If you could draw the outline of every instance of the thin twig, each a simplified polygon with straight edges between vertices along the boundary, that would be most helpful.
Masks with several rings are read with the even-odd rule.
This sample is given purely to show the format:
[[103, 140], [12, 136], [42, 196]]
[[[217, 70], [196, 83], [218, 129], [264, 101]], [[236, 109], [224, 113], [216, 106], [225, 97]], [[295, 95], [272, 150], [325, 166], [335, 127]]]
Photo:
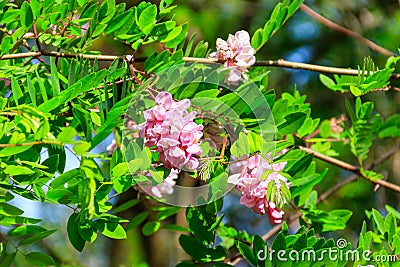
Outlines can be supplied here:
[[38, 35], [37, 30], [35, 22], [32, 26], [34, 36], [37, 47], [37, 48], [40, 52], [42, 50]]
[[[349, 69], [323, 66], [319, 65], [303, 63], [287, 61], [282, 59], [277, 60], [264, 60], [256, 61], [255, 66], [261, 66], [282, 67], [294, 69], [299, 69], [328, 74], [334, 74], [354, 76], [358, 76], [361, 71], [354, 69]], [[390, 79], [400, 79], [400, 73], [392, 73]], [[366, 75], [371, 73], [365, 72], [365, 76]]]
[[[356, 181], [359, 175], [355, 174], [338, 183], [333, 187], [328, 190], [324, 193], [320, 195], [320, 196], [317, 200], [317, 204], [323, 201], [332, 195], [341, 188], [350, 183]], [[372, 163], [368, 165], [366, 169], [371, 169], [375, 166], [380, 164], [390, 158], [394, 153], [400, 149], [400, 141], [394, 147], [387, 152], [382, 155]], [[282, 228], [282, 224], [275, 226], [262, 236], [263, 240], [266, 241], [276, 235]], [[238, 263], [244, 258], [239, 254], [233, 258], [230, 262], [230, 264], [235, 266]], [[299, 218], [299, 214], [297, 213], [290, 217], [287, 221], [289, 225], [295, 221]]]
[[57, 141], [47, 140], [43, 140], [41, 141], [37, 141], [22, 143], [18, 143], [4, 144], [0, 144], [0, 148], [11, 147], [28, 146], [43, 144], [50, 144], [55, 145], [64, 146], [64, 144]]
[[[75, 13], [75, 11], [73, 11], [70, 18], [68, 17], [67, 19], [68, 21], [61, 30], [60, 32], [61, 37], [64, 37], [65, 32], [71, 21]], [[58, 65], [58, 61], [59, 57], [56, 57], [55, 62], [56, 67]], [[58, 54], [61, 50], [61, 47], [58, 47], [57, 50]], [[41, 50], [40, 48], [39, 50]]]
[[[295, 69], [299, 69], [329, 74], [334, 74], [354, 76], [359, 76], [360, 70], [323, 66], [319, 65], [295, 62], [280, 59], [278, 60], [259, 60], [255, 62], [254, 66], [277, 67], [281, 67]], [[97, 59], [99, 61], [112, 61], [118, 59], [127, 61], [126, 55], [121, 56], [113, 55], [98, 55], [90, 54], [74, 53], [50, 51], [43, 51], [39, 52], [31, 52], [10, 54], [6, 54], [0, 57], [0, 60], [7, 60], [12, 59], [32, 57], [43, 56], [47, 56], [71, 58], [81, 58], [93, 60]], [[201, 58], [183, 57], [182, 59], [187, 62], [192, 63], [202, 63], [206, 64], [223, 63], [223, 62], [215, 59], [207, 58]], [[391, 79], [400, 79], [400, 73], [391, 73]], [[146, 60], [146, 58], [135, 58], [133, 62], [142, 62]], [[365, 76], [370, 73], [365, 72]]]
[[375, 43], [364, 37], [358, 33], [348, 29], [336, 23], [335, 23], [319, 14], [304, 4], [301, 4], [300, 9], [307, 14], [313, 18], [329, 28], [342, 33], [351, 37], [355, 38], [359, 40], [368, 47], [377, 52], [385, 56], [394, 56], [396, 55], [392, 52], [380, 46]]
[[381, 179], [377, 180], [372, 179], [363, 173], [361, 172], [360, 168], [342, 161], [325, 155], [318, 152], [316, 152], [308, 148], [299, 146], [301, 147], [298, 148], [308, 153], [312, 154], [317, 158], [346, 170], [350, 171], [359, 176], [371, 182], [385, 187], [400, 193], [400, 186]]
[[359, 168], [355, 166], [342, 161], [332, 157], [322, 154], [311, 149], [305, 147], [299, 146], [299, 149], [311, 154], [315, 155], [313, 156], [324, 161], [337, 166], [341, 168], [352, 172], [358, 174], [360, 174], [360, 170]]
[[131, 74], [134, 79], [138, 84], [139, 86], [142, 85], [142, 81], [137, 77], [136, 72], [136, 68], [134, 67], [132, 62], [129, 62], [129, 67]]

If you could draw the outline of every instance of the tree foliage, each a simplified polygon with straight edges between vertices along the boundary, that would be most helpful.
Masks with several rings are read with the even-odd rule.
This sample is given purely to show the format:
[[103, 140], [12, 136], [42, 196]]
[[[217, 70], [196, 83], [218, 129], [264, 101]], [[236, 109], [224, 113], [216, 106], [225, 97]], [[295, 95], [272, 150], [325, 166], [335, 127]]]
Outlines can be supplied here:
[[[313, 112], [306, 95], [299, 90], [279, 94], [268, 86], [268, 72], [260, 61], [247, 72], [248, 77], [235, 86], [226, 83], [227, 69], [209, 56], [214, 47], [203, 40], [197, 41], [195, 33], [189, 36], [187, 23], [179, 24], [173, 19], [174, 6], [172, 0], [161, 0], [158, 5], [146, 1], [128, 8], [125, 3], [116, 4], [115, 0], [96, 1], [86, 0], [32, 0], [19, 3], [0, 1], [1, 46], [0, 69], [0, 223], [1, 229], [0, 266], [11, 266], [14, 262], [24, 265], [45, 266], [70, 264], [54, 257], [39, 245], [57, 231], [38, 219], [24, 216], [24, 211], [12, 201], [17, 196], [34, 201], [66, 206], [72, 211], [65, 223], [69, 243], [80, 253], [100, 235], [113, 239], [126, 239], [128, 231], [139, 227], [145, 237], [162, 230], [180, 232], [179, 244], [192, 260], [179, 262], [176, 266], [195, 266], [202, 263], [211, 263], [215, 266], [232, 266], [241, 257], [254, 266], [278, 266], [282, 264], [273, 252], [313, 251], [319, 260], [288, 260], [292, 266], [345, 266], [349, 260], [356, 266], [370, 263], [364, 258], [347, 260], [330, 258], [323, 252], [329, 249], [343, 253], [347, 251], [367, 252], [381, 266], [395, 266], [389, 261], [378, 262], [377, 256], [398, 255], [400, 246], [399, 213], [389, 205], [384, 215], [375, 209], [365, 212], [370, 222], [362, 224], [357, 244], [340, 244], [323, 234], [345, 229], [353, 212], [345, 208], [321, 207], [320, 202], [326, 198], [316, 190], [331, 170], [322, 167], [321, 160], [350, 172], [377, 185], [399, 192], [399, 187], [382, 173], [372, 169], [378, 163], [371, 162], [371, 153], [376, 147], [376, 141], [396, 140], [400, 135], [399, 114], [381, 115], [374, 107], [374, 102], [363, 97], [374, 92], [391, 89], [398, 57], [389, 57], [385, 65], [378, 68], [371, 58], [366, 58], [354, 75], [341, 74], [320, 74], [321, 87], [352, 96], [346, 102], [349, 120], [335, 118], [328, 121]], [[197, 113], [192, 123], [203, 125], [202, 134], [212, 141], [201, 143], [200, 167], [182, 171], [180, 176], [188, 175], [197, 183], [210, 185], [206, 195], [195, 195], [195, 202], [181, 207], [154, 201], [169, 199], [145, 194], [140, 186], [146, 184], [152, 189], [165, 182], [172, 172], [162, 159], [162, 153], [153, 146], [145, 146], [140, 126], [146, 121], [146, 111], [160, 105], [154, 95], [164, 91], [172, 94], [176, 106], [190, 98], [190, 110]], [[269, 168], [259, 175], [257, 182], [267, 181], [272, 174], [281, 177], [281, 184], [268, 183], [264, 196], [266, 208], [287, 213], [273, 242], [267, 242], [269, 238], [237, 229], [224, 221], [224, 196], [235, 161], [248, 160], [257, 155], [269, 166], [284, 166], [278, 170]], [[251, 45], [256, 52], [269, 45], [268, 41], [297, 11], [304, 1], [284, 0], [275, 7], [263, 26], [251, 33]], [[114, 40], [131, 48], [132, 55], [107, 55], [92, 49], [100, 39]], [[120, 213], [144, 204], [147, 209], [130, 218], [122, 217]], [[133, 188], [139, 192], [136, 197], [115, 205], [114, 198], [125, 195]], [[116, 142], [109, 151], [94, 152], [111, 135]], [[174, 224], [169, 220], [185, 209], [187, 225]], [[67, 169], [68, 155], [73, 155], [80, 164]], [[297, 220], [302, 226], [294, 231], [287, 226]], [[354, 165], [344, 162], [348, 153], [352, 152]], [[136, 126], [126, 126], [132, 120]], [[107, 161], [110, 169], [103, 168]]]

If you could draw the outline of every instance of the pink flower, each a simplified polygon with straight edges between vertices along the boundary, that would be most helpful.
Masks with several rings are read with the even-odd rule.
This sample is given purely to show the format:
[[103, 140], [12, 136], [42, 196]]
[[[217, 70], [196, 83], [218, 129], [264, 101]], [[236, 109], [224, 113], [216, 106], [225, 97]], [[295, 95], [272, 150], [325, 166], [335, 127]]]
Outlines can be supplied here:
[[[290, 184], [286, 178], [279, 173], [279, 172], [283, 170], [287, 163], [286, 162], [272, 163], [267, 161], [266, 159], [270, 160], [270, 156], [266, 155], [264, 159], [261, 155], [255, 155], [246, 159], [246, 156], [241, 157], [244, 159], [236, 162], [231, 165], [230, 170], [234, 174], [229, 177], [228, 182], [236, 185], [236, 187], [241, 193], [240, 203], [252, 209], [255, 213], [263, 215], [267, 213], [271, 222], [277, 224], [282, 222], [284, 212], [275, 205], [278, 203], [283, 204], [287, 201], [281, 196], [280, 191], [283, 182], [288, 188]], [[271, 181], [277, 190], [274, 202], [267, 200], [267, 188]], [[261, 180], [261, 176], [267, 171], [271, 173], [263, 180]]]
[[242, 30], [235, 33], [235, 35], [229, 35], [227, 41], [217, 38], [216, 45], [217, 51], [210, 54], [210, 57], [220, 60], [224, 60], [224, 69], [230, 69], [229, 73], [225, 80], [226, 83], [232, 85], [238, 85], [239, 81], [248, 79], [246, 72], [255, 62], [255, 57], [254, 55], [255, 51], [252, 47], [250, 43], [250, 37], [247, 32]]
[[202, 152], [199, 143], [203, 136], [203, 126], [197, 124], [193, 121], [197, 112], [188, 112], [187, 110], [190, 106], [190, 100], [186, 99], [181, 101], [174, 101], [171, 94], [167, 92], [161, 92], [156, 96], [155, 101], [157, 105], [143, 113], [146, 121], [142, 124], [136, 127], [140, 131], [140, 135], [144, 140], [145, 145], [154, 151], [159, 152], [159, 159], [167, 169], [175, 169], [180, 170], [184, 168], [192, 171], [197, 168], [199, 164], [198, 159]]
[[284, 212], [275, 206], [277, 205], [273, 202], [268, 202], [268, 215], [269, 219], [272, 223], [277, 224], [282, 223], [282, 219], [284, 214]]
[[113, 153], [117, 147], [117, 145], [115, 139], [113, 139], [111, 144], [110, 144], [106, 147], [106, 151], [108, 156], [112, 156]]
[[164, 195], [167, 194], [169, 195], [173, 193], [173, 186], [176, 184], [175, 179], [177, 179], [180, 171], [175, 169], [171, 169], [171, 171], [169, 175], [159, 184], [152, 186], [150, 186], [150, 191], [154, 197], [160, 198]]

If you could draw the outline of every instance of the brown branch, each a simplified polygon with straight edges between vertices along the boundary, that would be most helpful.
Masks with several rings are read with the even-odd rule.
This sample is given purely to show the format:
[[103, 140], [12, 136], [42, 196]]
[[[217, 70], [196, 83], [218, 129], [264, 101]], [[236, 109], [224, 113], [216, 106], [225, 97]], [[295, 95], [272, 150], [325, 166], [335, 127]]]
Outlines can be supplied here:
[[39, 39], [36, 26], [35, 22], [32, 26], [34, 36], [37, 47], [37, 48], [40, 52], [42, 49], [41, 50], [41, 45]]
[[[325, 193], [321, 194], [317, 200], [317, 204], [323, 201], [332, 195], [341, 188], [350, 183], [356, 181], [359, 176], [358, 174], [355, 174], [338, 183], [333, 187], [326, 191]], [[382, 155], [372, 163], [368, 165], [366, 169], [371, 169], [375, 166], [380, 164], [390, 158], [394, 153], [400, 149], [400, 141], [394, 147]], [[266, 241], [268, 240], [278, 233], [282, 228], [282, 224], [275, 226], [262, 236], [263, 240]], [[231, 265], [235, 265], [241, 261], [244, 258], [239, 254], [233, 258], [230, 262]], [[300, 216], [297, 212], [287, 220], [289, 225], [293, 222], [297, 220]]]
[[[281, 67], [295, 69], [299, 69], [329, 74], [334, 74], [354, 76], [359, 76], [360, 70], [324, 66], [318, 65], [295, 62], [288, 61], [281, 59], [278, 60], [260, 60], [255, 62], [254, 66], [277, 67]], [[98, 55], [90, 54], [74, 53], [50, 51], [42, 51], [40, 52], [31, 52], [10, 54], [6, 54], [0, 57], [0, 60], [5, 60], [22, 58], [43, 56], [47, 56], [71, 58], [81, 58], [93, 60], [106, 61], [112, 61], [118, 59], [127, 61], [126, 56], [108, 55]], [[192, 63], [202, 63], [207, 64], [222, 63], [224, 62], [215, 59], [207, 58], [201, 58], [183, 57], [182, 59], [187, 62]], [[400, 79], [400, 73], [394, 73], [391, 75], [391, 79]], [[146, 60], [146, 58], [137, 58], [133, 60], [136, 62], [142, 62]], [[370, 73], [366, 72], [365, 71], [365, 75]]]
[[377, 180], [372, 179], [361, 172], [360, 168], [342, 161], [325, 155], [318, 152], [316, 152], [308, 148], [299, 146], [301, 147], [298, 148], [310, 154], [312, 154], [317, 158], [326, 162], [337, 166], [343, 169], [350, 171], [359, 176], [371, 182], [385, 187], [400, 193], [400, 186], [381, 179]]
[[315, 157], [326, 162], [337, 166], [341, 168], [352, 172], [358, 174], [360, 174], [360, 170], [359, 168], [355, 166], [342, 161], [337, 159], [320, 153], [312, 150], [312, 149], [300, 146], [298, 148], [310, 154], [313, 154], [314, 156]]
[[301, 4], [300, 9], [307, 14], [313, 18], [329, 28], [342, 33], [351, 37], [355, 38], [359, 40], [365, 45], [375, 51], [385, 56], [394, 56], [396, 55], [392, 52], [380, 46], [359, 34], [340, 25], [336, 23], [335, 23], [319, 14], [304, 4]]
[[0, 148], [11, 147], [28, 146], [43, 144], [49, 144], [63, 146], [64, 144], [57, 141], [45, 140], [41, 140], [43, 141], [36, 141], [24, 143], [18, 143], [4, 144], [0, 144]]
[[[281, 59], [277, 60], [266, 60], [256, 61], [255, 66], [261, 66], [282, 67], [294, 69], [299, 69], [328, 74], [334, 74], [354, 76], [358, 76], [361, 71], [354, 69], [349, 69], [333, 67], [330, 67], [318, 65], [288, 61]], [[400, 79], [400, 73], [392, 73], [390, 79]], [[366, 75], [371, 73], [365, 72], [365, 76]]]
[[71, 53], [63, 52], [49, 51], [43, 50], [45, 51], [31, 52], [20, 53], [10, 54], [6, 54], [0, 57], [0, 60], [16, 59], [20, 58], [24, 58], [42, 56], [50, 56], [57, 57], [74, 58], [78, 57], [82, 58], [94, 60], [96, 59], [100, 61], [112, 61], [119, 58], [120, 59], [124, 59], [124, 56], [104, 55], [96, 55], [77, 53]]
[[131, 73], [132, 77], [137, 82], [139, 86], [142, 85], [142, 82], [136, 75], [137, 70], [136, 69], [133, 65], [133, 63], [131, 60], [129, 63], [129, 69]]

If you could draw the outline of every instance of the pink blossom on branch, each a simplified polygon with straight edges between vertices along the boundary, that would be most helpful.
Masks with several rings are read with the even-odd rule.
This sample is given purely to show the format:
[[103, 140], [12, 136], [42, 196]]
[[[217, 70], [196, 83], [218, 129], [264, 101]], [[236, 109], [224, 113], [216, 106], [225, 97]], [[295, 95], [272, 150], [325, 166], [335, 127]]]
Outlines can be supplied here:
[[173, 186], [174, 186], [176, 182], [175, 181], [178, 177], [178, 175], [180, 171], [175, 169], [171, 169], [171, 171], [169, 175], [159, 184], [152, 186], [150, 186], [150, 191], [155, 197], [160, 198], [165, 194], [169, 194], [169, 195], [173, 193]]
[[232, 85], [238, 85], [239, 81], [246, 80], [248, 79], [247, 74], [247, 69], [251, 67], [255, 62], [254, 50], [250, 43], [250, 36], [246, 31], [242, 30], [235, 33], [235, 35], [229, 35], [227, 41], [223, 40], [220, 38], [217, 39], [216, 44], [217, 51], [210, 54], [210, 57], [220, 60], [224, 60], [224, 68], [231, 69], [228, 75], [225, 79], [225, 83]]
[[179, 101], [174, 101], [171, 94], [167, 92], [161, 92], [156, 96], [155, 101], [157, 105], [150, 109], [144, 112], [144, 117], [146, 121], [137, 127], [140, 131], [140, 137], [144, 139], [144, 144], [154, 151], [159, 152], [159, 159], [167, 169], [175, 169], [180, 170], [184, 168], [188, 170], [193, 170], [197, 168], [199, 164], [198, 158], [202, 152], [199, 142], [203, 136], [203, 126], [197, 124], [193, 121], [197, 113], [186, 111], [190, 106], [190, 100], [187, 99]]
[[[287, 201], [279, 194], [283, 182], [288, 188], [290, 186], [290, 182], [283, 176], [279, 172], [283, 170], [287, 163], [288, 162], [271, 163], [266, 160], [260, 155], [256, 155], [232, 164], [230, 169], [231, 173], [236, 173], [229, 177], [228, 182], [236, 185], [236, 187], [241, 193], [240, 203], [252, 209], [255, 213], [263, 215], [267, 213], [270, 221], [276, 224], [281, 223], [283, 218], [284, 212], [278, 208], [276, 204], [283, 204]], [[270, 182], [273, 182], [273, 186], [278, 190], [274, 202], [267, 200], [267, 189]], [[264, 180], [260, 179], [266, 171], [270, 172]], [[265, 158], [269, 158], [268, 154]]]

